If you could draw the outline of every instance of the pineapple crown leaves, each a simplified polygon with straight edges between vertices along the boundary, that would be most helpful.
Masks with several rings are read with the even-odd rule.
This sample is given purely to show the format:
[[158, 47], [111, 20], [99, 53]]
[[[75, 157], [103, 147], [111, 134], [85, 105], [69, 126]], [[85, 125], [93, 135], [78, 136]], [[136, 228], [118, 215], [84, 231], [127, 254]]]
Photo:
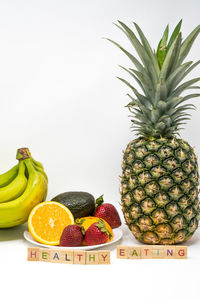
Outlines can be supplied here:
[[194, 68], [200, 64], [200, 60], [194, 63], [192, 61], [184, 62], [196, 38], [200, 32], [200, 24], [182, 41], [182, 36], [181, 29], [182, 21], [181, 19], [173, 31], [169, 38], [169, 24], [165, 29], [156, 51], [153, 51], [148, 41], [139, 26], [135, 22], [134, 25], [139, 37], [126, 25], [119, 20], [116, 25], [127, 37], [139, 56], [139, 60], [131, 53], [126, 50], [112, 39], [107, 39], [123, 51], [133, 64], [135, 68], [127, 68], [119, 66], [125, 71], [137, 82], [141, 90], [140, 92], [130, 83], [126, 80], [120, 77], [116, 77], [128, 86], [132, 91], [134, 96], [127, 94], [131, 100], [127, 106], [131, 114], [131, 119], [133, 131], [136, 131], [138, 135], [142, 135], [148, 137], [170, 136], [178, 133], [182, 124], [192, 116], [187, 111], [196, 107], [191, 104], [182, 104], [186, 101], [200, 96], [200, 93], [188, 93], [182, 97], [182, 92], [200, 89], [200, 87], [195, 85], [200, 79], [199, 77], [183, 82], [185, 78]]

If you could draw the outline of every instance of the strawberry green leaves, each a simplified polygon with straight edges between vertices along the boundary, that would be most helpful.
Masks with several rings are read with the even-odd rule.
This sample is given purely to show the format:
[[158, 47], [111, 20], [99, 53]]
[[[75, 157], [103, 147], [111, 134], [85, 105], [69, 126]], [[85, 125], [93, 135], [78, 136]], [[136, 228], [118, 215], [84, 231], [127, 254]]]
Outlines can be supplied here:
[[106, 233], [108, 236], [110, 240], [112, 237], [112, 235], [108, 230], [105, 225], [104, 221], [100, 219], [99, 219], [97, 223], [95, 224], [97, 228], [98, 227], [100, 231]]

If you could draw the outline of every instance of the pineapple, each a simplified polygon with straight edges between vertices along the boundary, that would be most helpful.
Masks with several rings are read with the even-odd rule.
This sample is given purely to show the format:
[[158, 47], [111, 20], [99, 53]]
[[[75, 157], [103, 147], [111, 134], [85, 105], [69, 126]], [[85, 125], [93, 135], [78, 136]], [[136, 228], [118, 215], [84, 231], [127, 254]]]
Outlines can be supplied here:
[[127, 106], [131, 114], [132, 127], [138, 137], [129, 143], [124, 153], [122, 166], [121, 187], [121, 204], [126, 223], [136, 239], [148, 244], [176, 244], [189, 240], [197, 228], [200, 212], [198, 196], [198, 189], [199, 179], [197, 158], [192, 147], [180, 137], [179, 132], [182, 126], [191, 116], [188, 111], [196, 107], [190, 103], [184, 104], [188, 100], [200, 96], [200, 94], [194, 92], [190, 93], [186, 92], [200, 88], [194, 84], [200, 80], [200, 78], [191, 79], [183, 83], [182, 81], [200, 62], [183, 62], [188, 54], [193, 43], [200, 31], [200, 25], [193, 30], [184, 41], [182, 41], [181, 28], [181, 20], [177, 25], [169, 39], [169, 30], [167, 26], [155, 52], [151, 46], [138, 25], [134, 23], [139, 39], [132, 30], [120, 21], [116, 25], [128, 38], [138, 54], [139, 59], [123, 48], [117, 43], [108, 39], [123, 51], [132, 62], [135, 68], [123, 68], [139, 85], [139, 91], [130, 83], [124, 79], [118, 78], [131, 89], [134, 95], [128, 94], [130, 102]]

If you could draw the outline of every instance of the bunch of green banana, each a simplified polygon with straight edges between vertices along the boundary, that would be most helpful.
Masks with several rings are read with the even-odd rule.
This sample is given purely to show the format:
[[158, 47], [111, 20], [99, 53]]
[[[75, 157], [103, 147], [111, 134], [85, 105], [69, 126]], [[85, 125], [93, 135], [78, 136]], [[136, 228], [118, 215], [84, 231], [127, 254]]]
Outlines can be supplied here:
[[17, 159], [19, 160], [18, 164], [5, 173], [0, 175], [0, 228], [7, 228], [16, 226], [21, 224], [27, 221], [30, 212], [34, 206], [46, 199], [48, 183], [48, 178], [41, 163], [37, 161], [32, 158], [28, 148], [22, 148], [17, 150]]

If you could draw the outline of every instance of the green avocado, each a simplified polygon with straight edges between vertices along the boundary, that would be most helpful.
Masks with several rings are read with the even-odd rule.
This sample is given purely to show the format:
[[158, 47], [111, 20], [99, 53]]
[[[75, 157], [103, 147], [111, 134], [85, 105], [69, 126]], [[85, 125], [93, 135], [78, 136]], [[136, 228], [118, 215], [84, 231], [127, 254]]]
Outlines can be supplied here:
[[95, 198], [89, 193], [85, 192], [71, 191], [72, 192], [68, 192], [62, 193], [53, 198], [51, 201], [55, 201], [65, 205], [72, 213], [74, 217], [75, 218], [79, 218], [93, 215], [93, 213], [95, 209]]

